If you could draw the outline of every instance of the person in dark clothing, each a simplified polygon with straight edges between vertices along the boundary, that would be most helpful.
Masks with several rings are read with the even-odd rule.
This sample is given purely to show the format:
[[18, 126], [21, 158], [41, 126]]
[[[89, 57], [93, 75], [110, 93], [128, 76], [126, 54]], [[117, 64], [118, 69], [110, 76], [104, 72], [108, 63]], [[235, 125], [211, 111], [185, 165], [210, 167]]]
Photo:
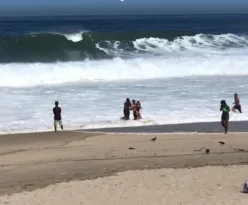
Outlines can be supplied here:
[[123, 111], [124, 117], [121, 119], [128, 120], [130, 119], [130, 112], [131, 106], [131, 102], [129, 98], [127, 98], [124, 104], [124, 108]]
[[133, 116], [135, 121], [137, 118], [137, 113], [136, 106], [136, 102], [133, 98], [132, 102], [132, 106], [131, 107], [133, 111]]
[[221, 123], [225, 130], [225, 135], [228, 131], [228, 127], [229, 117], [230, 108], [227, 104], [225, 100], [223, 100], [219, 103], [221, 104], [220, 107], [220, 111], [222, 111], [221, 119]]
[[55, 107], [53, 108], [54, 120], [54, 129], [56, 133], [57, 131], [57, 126], [58, 122], [61, 128], [61, 130], [63, 130], [63, 126], [61, 114], [62, 110], [61, 109], [58, 105], [59, 105], [59, 103], [57, 100], [55, 103]]

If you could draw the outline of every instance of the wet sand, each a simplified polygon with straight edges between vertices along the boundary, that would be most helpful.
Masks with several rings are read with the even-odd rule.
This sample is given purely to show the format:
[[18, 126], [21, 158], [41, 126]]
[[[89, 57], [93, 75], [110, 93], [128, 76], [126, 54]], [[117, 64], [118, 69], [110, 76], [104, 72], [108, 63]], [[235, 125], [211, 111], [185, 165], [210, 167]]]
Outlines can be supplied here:
[[[187, 181], [183, 189], [189, 189], [196, 186], [194, 194], [199, 195], [197, 189], [210, 189], [211, 184], [202, 185], [203, 181], [195, 186], [192, 177], [196, 176], [200, 179], [210, 177], [213, 182], [216, 176], [220, 180], [226, 180], [232, 172], [230, 183], [234, 183], [230, 189], [234, 191], [232, 196], [237, 197], [241, 190], [243, 181], [248, 178], [246, 166], [237, 166], [226, 168], [222, 165], [247, 164], [248, 160], [248, 137], [247, 133], [210, 134], [119, 134], [97, 133], [69, 132], [55, 132], [6, 135], [0, 136], [0, 204], [7, 202], [11, 204], [27, 204], [28, 199], [32, 201], [33, 196], [38, 194], [41, 200], [47, 200], [46, 205], [55, 203], [66, 204], [70, 203], [64, 198], [68, 188], [71, 195], [78, 194], [78, 189], [82, 189], [82, 195], [75, 198], [76, 202], [71, 204], [79, 204], [83, 201], [88, 204], [104, 204], [102, 197], [111, 197], [116, 186], [122, 190], [124, 186], [129, 186], [131, 190], [136, 191], [141, 197], [142, 193], [155, 190], [159, 192], [153, 196], [165, 195], [168, 204], [181, 204], [177, 201], [168, 201], [171, 194], [169, 189], [178, 190], [183, 191], [178, 179]], [[92, 197], [101, 186], [106, 186], [105, 195], [99, 194], [98, 203], [89, 202], [91, 188], [93, 193]], [[119, 204], [127, 203], [132, 204], [138, 203], [138, 198], [131, 202], [128, 198], [123, 201], [119, 200]], [[165, 174], [165, 184], [157, 184], [161, 176]], [[117, 174], [121, 176], [111, 178], [97, 179], [98, 177], [104, 177]], [[55, 199], [41, 193], [49, 193], [53, 190]], [[157, 201], [147, 201], [153, 204], [163, 204], [158, 198]], [[223, 167], [205, 167], [193, 169], [195, 167], [221, 165]], [[112, 200], [110, 204], [115, 204], [118, 197]], [[68, 184], [57, 184], [57, 183], [73, 181]], [[23, 191], [35, 191], [33, 192], [24, 194]], [[19, 199], [18, 203], [13, 201], [16, 197]], [[207, 149], [211, 150], [209, 154], [205, 153]], [[23, 192], [18, 195], [11, 195], [19, 192]], [[130, 171], [131, 170], [143, 170], [147, 171]], [[216, 182], [212, 191], [217, 187]], [[160, 168], [177, 168], [175, 169], [164, 169]], [[87, 179], [96, 179], [94, 182]], [[86, 180], [88, 181], [77, 182], [75, 181]], [[46, 188], [41, 190], [35, 190], [39, 188]], [[156, 136], [156, 142], [152, 140]], [[161, 169], [153, 171], [149, 169]], [[75, 191], [71, 190], [75, 185]], [[149, 197], [144, 193], [143, 197]], [[128, 171], [123, 173], [118, 172]]]
[[[220, 121], [216, 122], [207, 122], [187, 123], [179, 124], [157, 125], [141, 126], [133, 127], [117, 127], [107, 128], [91, 129], [83, 130], [81, 131], [99, 132], [130, 133], [170, 133], [187, 132], [208, 133], [223, 133], [224, 131], [223, 127], [221, 126]], [[248, 132], [248, 121], [230, 121], [229, 124], [229, 132]]]

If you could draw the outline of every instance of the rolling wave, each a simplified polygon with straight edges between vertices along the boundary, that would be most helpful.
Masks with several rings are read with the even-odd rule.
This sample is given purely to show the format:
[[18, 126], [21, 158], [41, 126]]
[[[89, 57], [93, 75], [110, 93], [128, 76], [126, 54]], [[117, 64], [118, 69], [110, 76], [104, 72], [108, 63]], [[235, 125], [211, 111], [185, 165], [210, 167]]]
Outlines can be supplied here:
[[172, 39], [157, 37], [156, 36], [150, 37], [139, 36], [140, 38], [133, 37], [119, 33], [119, 35], [103, 36], [96, 33], [83, 32], [72, 34], [35, 34], [16, 37], [10, 36], [6, 37], [2, 37], [0, 45], [0, 87], [6, 87], [33, 86], [42, 85], [81, 82], [137, 80], [163, 78], [195, 76], [228, 75], [248, 75], [248, 36], [231, 34], [213, 35], [198, 34], [191, 36], [176, 36]]
[[139, 32], [121, 33], [123, 32], [102, 33], [81, 31], [83, 32], [65, 34], [49, 33], [43, 33], [18, 36], [2, 36], [0, 42], [0, 63], [23, 62], [55, 62], [59, 61], [63, 62], [74, 61], [79, 61], [91, 59], [112, 59], [116, 57], [129, 58], [137, 57], [147, 54], [157, 56], [159, 55], [166, 56], [185, 53], [189, 51], [202, 53], [206, 52], [221, 52], [224, 50], [248, 48], [248, 36], [244, 35], [227, 34], [215, 35], [198, 34], [190, 36], [186, 35], [180, 36], [179, 33], [157, 32], [151, 32], [145, 33]]

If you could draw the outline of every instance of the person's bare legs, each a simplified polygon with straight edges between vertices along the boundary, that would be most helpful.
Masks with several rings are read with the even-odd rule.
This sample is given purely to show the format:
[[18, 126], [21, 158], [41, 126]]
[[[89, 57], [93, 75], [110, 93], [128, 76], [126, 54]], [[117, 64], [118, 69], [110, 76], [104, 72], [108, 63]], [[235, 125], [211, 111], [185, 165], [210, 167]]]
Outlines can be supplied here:
[[223, 119], [221, 122], [221, 124], [225, 129], [225, 124]]
[[229, 121], [228, 120], [225, 120], [225, 133], [226, 135], [228, 131], [228, 127]]
[[224, 133], [227, 134], [228, 130], [228, 120], [222, 120], [221, 123], [224, 128]]
[[63, 124], [61, 119], [59, 122], [59, 124], [61, 128], [62, 131], [63, 129]]
[[222, 120], [221, 122], [221, 126], [222, 125], [224, 129], [224, 133], [226, 134], [228, 130], [228, 121], [226, 120]]

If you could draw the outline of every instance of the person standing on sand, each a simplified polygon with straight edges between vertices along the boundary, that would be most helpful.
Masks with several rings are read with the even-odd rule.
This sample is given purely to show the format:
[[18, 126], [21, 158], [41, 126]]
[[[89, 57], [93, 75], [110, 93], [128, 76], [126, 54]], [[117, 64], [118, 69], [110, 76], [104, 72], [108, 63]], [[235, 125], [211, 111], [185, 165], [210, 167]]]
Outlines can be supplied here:
[[225, 134], [227, 134], [228, 130], [228, 126], [229, 118], [230, 107], [227, 104], [225, 100], [223, 100], [219, 103], [221, 104], [220, 109], [221, 112], [222, 110], [221, 123], [225, 130]]
[[234, 111], [237, 109], [241, 114], [242, 112], [241, 107], [240, 100], [237, 93], [235, 93], [234, 96], [234, 104], [233, 102], [234, 105], [232, 109], [232, 111], [236, 112]]
[[55, 103], [55, 107], [53, 108], [54, 120], [54, 129], [56, 133], [57, 131], [57, 126], [58, 122], [61, 128], [62, 131], [63, 129], [63, 125], [61, 115], [62, 110], [61, 109], [58, 105], [59, 105], [59, 103], [57, 100]]

